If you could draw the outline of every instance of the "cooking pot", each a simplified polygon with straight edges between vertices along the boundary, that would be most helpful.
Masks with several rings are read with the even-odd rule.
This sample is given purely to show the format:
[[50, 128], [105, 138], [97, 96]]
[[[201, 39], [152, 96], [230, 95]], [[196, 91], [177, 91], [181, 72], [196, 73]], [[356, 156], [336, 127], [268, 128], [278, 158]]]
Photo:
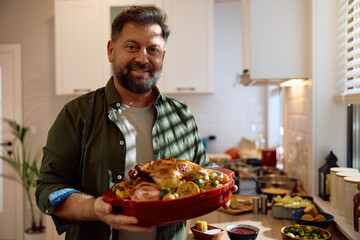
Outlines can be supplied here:
[[267, 191], [266, 193], [274, 194], [274, 195], [279, 194], [284, 194], [285, 191], [281, 191], [284, 190], [288, 190], [290, 194], [292, 192], [296, 192], [297, 188], [297, 179], [281, 175], [275, 174], [267, 174], [269, 175], [260, 176], [256, 178], [256, 182], [257, 190], [258, 193], [265, 193], [263, 190], [266, 189], [272, 189], [275, 191], [271, 192]]

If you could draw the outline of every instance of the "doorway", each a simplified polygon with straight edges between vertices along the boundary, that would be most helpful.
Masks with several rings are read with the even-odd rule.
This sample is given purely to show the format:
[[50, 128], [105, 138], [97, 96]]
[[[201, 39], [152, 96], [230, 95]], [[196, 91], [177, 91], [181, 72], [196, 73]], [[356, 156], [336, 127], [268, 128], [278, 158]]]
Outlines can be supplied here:
[[[21, 58], [21, 48], [20, 44], [0, 44], [0, 119], [7, 118], [15, 120], [20, 124], [22, 121], [22, 103]], [[0, 178], [0, 240], [18, 240], [23, 239], [24, 229], [24, 210], [23, 200], [24, 198], [21, 186], [13, 181], [7, 180], [9, 179]], [[10, 140], [10, 134], [6, 125], [5, 127], [0, 120], [0, 142], [2, 143]], [[7, 173], [11, 171], [10, 167], [5, 164], [0, 160], [0, 173]], [[0, 145], [0, 151], [2, 151], [2, 147]]]

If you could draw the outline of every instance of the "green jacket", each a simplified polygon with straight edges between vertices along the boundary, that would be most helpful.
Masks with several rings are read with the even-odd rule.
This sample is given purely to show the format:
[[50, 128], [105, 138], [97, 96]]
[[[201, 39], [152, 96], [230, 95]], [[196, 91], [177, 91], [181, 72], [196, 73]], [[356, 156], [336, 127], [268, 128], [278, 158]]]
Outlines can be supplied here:
[[[35, 195], [40, 210], [46, 214], [52, 215], [54, 209], [49, 199], [50, 194], [63, 188], [72, 188], [96, 197], [102, 196], [112, 185], [125, 177], [125, 165], [126, 143], [118, 123], [116, 112], [121, 105], [120, 97], [114, 85], [112, 77], [105, 87], [76, 98], [65, 105], [57, 117], [49, 132], [46, 145], [43, 149], [43, 159]], [[161, 94], [156, 87], [155, 92], [157, 97], [154, 103], [156, 114], [152, 131], [154, 155], [154, 160], [171, 157], [192, 161], [205, 166], [210, 162], [206, 156], [194, 117], [185, 104]], [[112, 230], [109, 226], [102, 222], [82, 222], [76, 224], [67, 231], [66, 239], [97, 239], [116, 239], [117, 231]], [[158, 239], [184, 239], [184, 222], [167, 226], [158, 227], [157, 232]]]

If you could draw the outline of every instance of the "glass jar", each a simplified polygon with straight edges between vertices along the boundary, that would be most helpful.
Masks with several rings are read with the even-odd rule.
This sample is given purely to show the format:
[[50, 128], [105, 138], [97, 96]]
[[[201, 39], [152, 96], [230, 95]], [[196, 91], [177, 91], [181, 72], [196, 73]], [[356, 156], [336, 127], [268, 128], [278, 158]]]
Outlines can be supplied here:
[[353, 225], [353, 210], [354, 204], [353, 200], [354, 196], [357, 192], [357, 187], [360, 182], [360, 176], [348, 176], [343, 179], [345, 184], [344, 190], [345, 190], [344, 198], [344, 202], [343, 204], [345, 208], [345, 220], [348, 224]]
[[[337, 200], [336, 205], [337, 214], [344, 216], [345, 214], [345, 206], [346, 198], [345, 194], [341, 194], [339, 193], [344, 193], [345, 188], [345, 184], [344, 179], [346, 177], [356, 176], [360, 176], [360, 173], [356, 172], [340, 172], [336, 173], [336, 193], [338, 193], [336, 199]], [[353, 196], [355, 194], [352, 194], [352, 198]]]
[[336, 173], [340, 172], [359, 172], [359, 170], [353, 168], [339, 167], [333, 167], [331, 168], [330, 169], [330, 205], [334, 208], [336, 209], [337, 207], [337, 196], [336, 192], [337, 184], [336, 182], [337, 178]]

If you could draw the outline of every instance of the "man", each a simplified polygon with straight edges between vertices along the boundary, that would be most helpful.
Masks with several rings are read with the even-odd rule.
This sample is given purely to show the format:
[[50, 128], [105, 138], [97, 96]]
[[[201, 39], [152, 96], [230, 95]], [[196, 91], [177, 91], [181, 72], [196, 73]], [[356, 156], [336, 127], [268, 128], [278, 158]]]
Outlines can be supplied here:
[[118, 14], [112, 25], [112, 35], [107, 47], [108, 57], [113, 67], [113, 76], [105, 87], [79, 97], [66, 104], [59, 114], [49, 132], [47, 143], [43, 150], [43, 159], [36, 191], [37, 204], [43, 212], [52, 216], [59, 234], [66, 231], [66, 239], [184, 239], [184, 222], [168, 226], [154, 227], [139, 227], [137, 218], [114, 213], [111, 206], [102, 200], [102, 196], [113, 184], [126, 178], [127, 172], [137, 164], [169, 157], [189, 160], [201, 165], [207, 165], [209, 162], [202, 144], [195, 121], [187, 106], [180, 102], [160, 94], [155, 85], [160, 77], [166, 50], [165, 46], [169, 33], [169, 27], [165, 24], [166, 14], [156, 7], [131, 7]]

